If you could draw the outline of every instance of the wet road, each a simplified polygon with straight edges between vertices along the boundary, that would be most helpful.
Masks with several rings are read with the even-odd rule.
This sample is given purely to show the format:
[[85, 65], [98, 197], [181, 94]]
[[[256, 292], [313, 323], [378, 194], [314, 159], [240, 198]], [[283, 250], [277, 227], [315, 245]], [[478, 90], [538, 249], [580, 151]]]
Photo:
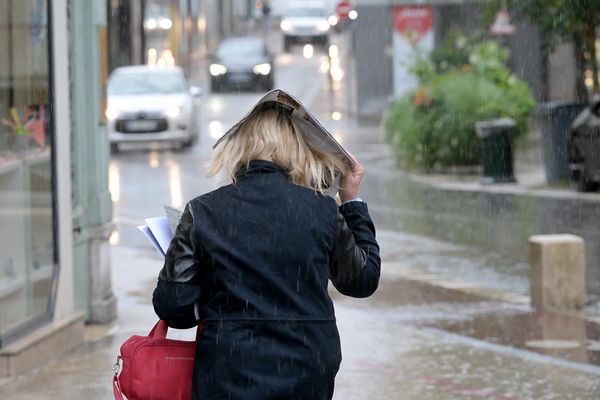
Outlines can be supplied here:
[[[526, 301], [527, 286], [523, 279], [504, 272], [503, 266], [525, 269], [496, 254], [420, 236], [400, 217], [408, 212], [389, 191], [410, 189], [393, 167], [393, 158], [382, 141], [377, 127], [360, 125], [353, 118], [346, 99], [348, 76], [333, 85], [327, 74], [327, 57], [318, 51], [308, 60], [297, 47], [292, 54], [278, 56], [276, 82], [299, 97], [340, 140], [363, 161], [367, 171], [362, 196], [368, 203], [377, 225], [383, 260], [382, 282], [378, 293], [366, 300], [350, 299], [333, 292], [343, 348], [343, 361], [337, 381], [335, 399], [600, 399], [600, 330], [596, 324], [573, 317], [531, 313]], [[145, 334], [156, 320], [149, 300], [162, 262], [136, 228], [147, 217], [161, 215], [163, 203], [181, 208], [188, 199], [218, 187], [219, 179], [205, 179], [205, 165], [215, 140], [244, 114], [259, 97], [259, 93], [206, 93], [201, 114], [202, 140], [190, 150], [182, 151], [155, 148], [124, 151], [112, 157], [109, 174], [117, 229], [111, 238], [114, 288], [118, 298], [119, 318], [114, 324], [86, 328], [86, 342], [81, 348], [43, 369], [0, 388], [1, 399], [10, 400], [70, 398], [111, 399], [111, 369], [120, 344], [131, 334]], [[191, 338], [194, 332], [178, 331], [171, 336]], [[489, 291], [482, 291], [479, 283], [489, 283]], [[200, 70], [194, 80], [206, 82]]]

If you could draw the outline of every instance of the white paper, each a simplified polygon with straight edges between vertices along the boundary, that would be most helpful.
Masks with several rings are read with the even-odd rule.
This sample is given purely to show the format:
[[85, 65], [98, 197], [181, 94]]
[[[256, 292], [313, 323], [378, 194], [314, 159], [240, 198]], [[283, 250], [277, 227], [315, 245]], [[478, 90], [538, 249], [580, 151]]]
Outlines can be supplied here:
[[162, 257], [165, 257], [165, 253], [156, 239], [148, 226], [149, 225], [141, 225], [137, 227], [149, 240], [157, 251]]
[[159, 245], [162, 250], [164, 255], [167, 251], [173, 236], [173, 231], [172, 231], [166, 216], [160, 216], [162, 217], [157, 217], [145, 219], [145, 221], [153, 236], [155, 240]]

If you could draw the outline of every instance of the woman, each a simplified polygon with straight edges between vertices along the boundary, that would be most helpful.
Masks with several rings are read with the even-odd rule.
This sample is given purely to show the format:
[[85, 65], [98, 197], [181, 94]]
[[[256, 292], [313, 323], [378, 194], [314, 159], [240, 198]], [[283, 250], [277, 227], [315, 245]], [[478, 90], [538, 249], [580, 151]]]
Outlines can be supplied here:
[[[328, 292], [328, 279], [343, 294], [355, 297], [370, 296], [378, 286], [380, 270], [379, 248], [375, 239], [375, 231], [365, 204], [357, 196], [364, 170], [358, 162], [352, 167], [333, 156], [318, 150], [305, 141], [286, 112], [267, 104], [264, 109], [247, 119], [235, 133], [218, 145], [209, 167], [209, 177], [225, 171], [231, 184], [191, 200], [187, 205], [166, 256], [153, 297], [155, 312], [173, 328], [191, 328], [203, 320], [203, 327], [198, 341], [193, 380], [193, 399], [290, 399], [299, 400], [332, 399], [335, 379], [341, 360], [341, 352], [333, 305]], [[337, 173], [343, 173], [339, 194], [343, 204], [338, 208], [334, 199], [324, 194], [333, 184]]]

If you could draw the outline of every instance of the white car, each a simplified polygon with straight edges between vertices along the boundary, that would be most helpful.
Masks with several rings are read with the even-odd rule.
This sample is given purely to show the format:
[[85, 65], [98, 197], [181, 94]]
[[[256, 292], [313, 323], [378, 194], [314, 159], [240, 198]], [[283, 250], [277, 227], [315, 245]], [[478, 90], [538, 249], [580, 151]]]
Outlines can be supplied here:
[[301, 2], [290, 2], [283, 15], [280, 26], [284, 39], [284, 51], [289, 51], [292, 45], [298, 43], [303, 43], [319, 44], [325, 46], [329, 45], [329, 37], [331, 26], [328, 20], [329, 14], [325, 3], [318, 1], [303, 1]]
[[143, 66], [129, 66], [115, 69], [109, 77], [107, 92], [107, 129], [112, 151], [119, 151], [119, 145], [124, 143], [167, 142], [182, 147], [191, 146], [199, 137], [199, 124], [197, 115], [201, 91], [199, 87], [189, 86], [180, 67], [162, 68]]

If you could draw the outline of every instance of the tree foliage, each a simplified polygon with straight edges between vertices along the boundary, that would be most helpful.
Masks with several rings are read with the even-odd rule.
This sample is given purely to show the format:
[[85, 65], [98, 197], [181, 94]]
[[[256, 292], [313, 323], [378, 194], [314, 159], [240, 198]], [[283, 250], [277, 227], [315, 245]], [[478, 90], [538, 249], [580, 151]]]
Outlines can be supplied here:
[[535, 25], [539, 31], [543, 50], [548, 53], [559, 43], [563, 41], [571, 41], [574, 45], [578, 76], [577, 91], [579, 99], [587, 99], [587, 92], [584, 82], [586, 69], [592, 70], [593, 88], [595, 92], [600, 92], [600, 86], [598, 82], [598, 76], [599, 72], [595, 45], [596, 37], [596, 29], [600, 24], [600, 0], [494, 0], [488, 9], [488, 20], [501, 8], [507, 7], [513, 16], [525, 18]]

